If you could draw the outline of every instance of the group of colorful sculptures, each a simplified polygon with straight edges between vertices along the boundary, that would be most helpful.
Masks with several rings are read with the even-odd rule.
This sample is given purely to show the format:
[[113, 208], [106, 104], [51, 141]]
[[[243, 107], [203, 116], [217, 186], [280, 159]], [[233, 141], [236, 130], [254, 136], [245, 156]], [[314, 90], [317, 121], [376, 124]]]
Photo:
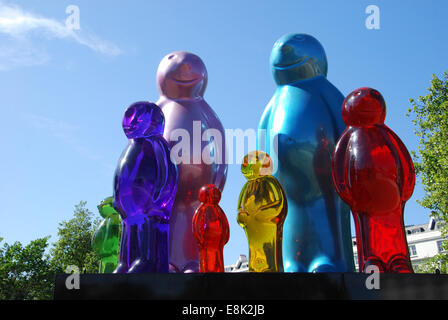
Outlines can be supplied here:
[[[350, 208], [354, 216], [360, 272], [373, 264], [382, 272], [412, 272], [403, 221], [404, 204], [412, 196], [415, 180], [413, 164], [407, 149], [395, 133], [385, 125], [386, 105], [380, 93], [372, 88], [358, 88], [345, 98], [327, 79], [327, 59], [323, 47], [314, 37], [304, 34], [287, 34], [276, 42], [271, 53], [271, 70], [278, 87], [262, 115], [259, 126], [269, 139], [257, 138], [257, 151], [250, 152], [244, 159], [241, 170], [247, 181], [239, 196], [237, 221], [245, 231], [249, 244], [249, 272], [354, 272], [354, 266], [350, 225]], [[201, 154], [204, 149], [215, 155], [225, 151], [225, 134], [220, 120], [203, 98], [207, 82], [207, 72], [201, 58], [187, 52], [174, 52], [162, 59], [157, 72], [157, 84], [161, 98], [156, 103], [138, 102], [128, 107], [123, 118], [123, 129], [130, 142], [120, 158], [115, 174], [113, 198], [107, 198], [98, 207], [104, 219], [94, 236], [92, 244], [101, 259], [100, 272], [131, 273], [160, 272], [224, 272], [223, 248], [229, 239], [230, 231], [226, 216], [219, 204], [227, 173], [227, 164], [218, 161], [204, 162]], [[192, 136], [198, 121], [202, 130], [213, 129], [221, 134], [222, 139], [209, 138], [190, 149], [174, 149], [179, 139], [178, 130], [183, 129]], [[172, 156], [173, 152], [192, 161], [176, 162]], [[120, 225], [122, 229], [119, 249]], [[274, 160], [278, 169], [273, 170]]]

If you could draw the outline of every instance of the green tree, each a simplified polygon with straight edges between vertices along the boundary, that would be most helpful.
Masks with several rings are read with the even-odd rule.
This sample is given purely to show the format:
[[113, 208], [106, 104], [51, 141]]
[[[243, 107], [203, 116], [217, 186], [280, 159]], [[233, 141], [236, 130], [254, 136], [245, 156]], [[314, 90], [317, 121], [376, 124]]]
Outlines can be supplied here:
[[74, 215], [71, 220], [61, 222], [58, 229], [58, 239], [51, 251], [53, 268], [59, 273], [64, 273], [67, 267], [71, 265], [78, 267], [80, 272], [93, 273], [98, 273], [99, 258], [92, 248], [91, 241], [93, 234], [100, 221], [94, 214], [85, 207], [86, 203], [82, 201], [75, 206]]
[[[0, 248], [0, 300], [20, 300], [43, 299], [53, 299], [54, 281], [56, 273], [65, 273], [67, 266], [73, 265], [78, 267], [81, 272], [98, 273], [99, 260], [97, 254], [92, 250], [91, 243], [92, 236], [100, 220], [85, 207], [86, 203], [81, 201], [75, 208], [73, 218], [68, 221], [61, 222], [58, 229], [58, 239], [51, 249], [49, 254], [45, 252], [49, 247], [49, 237], [42, 238], [32, 241], [24, 247], [19, 241], [12, 244], [5, 243]], [[0, 238], [0, 245], [4, 239]]]
[[[425, 192], [425, 197], [418, 202], [424, 207], [431, 209], [432, 213], [431, 216], [437, 219], [444, 237], [448, 237], [447, 221], [448, 223], [448, 73], [444, 72], [443, 77], [439, 79], [436, 75], [433, 75], [427, 95], [418, 97], [417, 100], [410, 99], [411, 107], [408, 112], [408, 116], [413, 115], [414, 117], [413, 122], [416, 127], [415, 132], [419, 138], [419, 143], [417, 152], [412, 152], [416, 171], [422, 182]], [[429, 271], [442, 268], [440, 271], [446, 271], [447, 253], [441, 253], [428, 261], [425, 265], [421, 266], [419, 270]]]
[[[4, 243], [0, 250], [0, 300], [24, 300], [51, 299], [53, 295], [54, 270], [52, 269], [49, 255], [44, 252], [48, 246], [48, 237], [32, 240], [28, 245], [24, 246], [18, 241], [11, 245]], [[0, 238], [0, 244], [4, 239]]]

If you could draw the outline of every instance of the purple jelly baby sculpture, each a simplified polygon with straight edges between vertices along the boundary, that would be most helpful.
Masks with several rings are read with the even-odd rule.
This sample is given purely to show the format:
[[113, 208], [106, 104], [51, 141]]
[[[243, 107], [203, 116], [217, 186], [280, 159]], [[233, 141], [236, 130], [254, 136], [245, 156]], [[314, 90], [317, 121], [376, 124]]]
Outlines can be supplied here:
[[225, 184], [227, 169], [225, 162], [225, 136], [223, 127], [217, 115], [207, 103], [203, 97], [207, 82], [207, 71], [205, 65], [199, 57], [191, 53], [185, 52], [174, 52], [164, 57], [160, 63], [157, 73], [157, 82], [160, 98], [157, 103], [161, 108], [165, 116], [166, 122], [164, 136], [172, 148], [172, 154], [179, 172], [179, 186], [170, 221], [170, 238], [169, 242], [170, 266], [172, 272], [199, 272], [199, 248], [192, 231], [192, 218], [200, 203], [197, 197], [200, 188], [205, 185], [213, 184], [222, 192]]
[[175, 198], [177, 186], [177, 167], [170, 159], [170, 149], [167, 141], [163, 138], [164, 124], [164, 116], [160, 108], [152, 102], [137, 102], [128, 107], [123, 118], [123, 129], [130, 142], [120, 158], [114, 179], [114, 206], [121, 215], [123, 223], [119, 263], [115, 273], [149, 273], [156, 272], [165, 273], [169, 271], [168, 250], [169, 222], [172, 206]]

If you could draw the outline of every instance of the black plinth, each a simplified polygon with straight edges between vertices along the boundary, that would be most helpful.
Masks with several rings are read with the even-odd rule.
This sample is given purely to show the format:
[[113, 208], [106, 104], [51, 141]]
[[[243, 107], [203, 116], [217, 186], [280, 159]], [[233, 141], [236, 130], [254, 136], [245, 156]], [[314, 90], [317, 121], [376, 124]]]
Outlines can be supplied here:
[[141, 299], [164, 300], [268, 300], [355, 299], [379, 300], [396, 299], [448, 299], [448, 275], [418, 274], [380, 274], [379, 279], [379, 289], [367, 289], [366, 282], [368, 275], [356, 273], [322, 273], [318, 274], [296, 273], [232, 273], [198, 274], [80, 274], [80, 288], [68, 290], [66, 286], [66, 280], [69, 275], [61, 274], [56, 277], [54, 298], [58, 300], [75, 299]]

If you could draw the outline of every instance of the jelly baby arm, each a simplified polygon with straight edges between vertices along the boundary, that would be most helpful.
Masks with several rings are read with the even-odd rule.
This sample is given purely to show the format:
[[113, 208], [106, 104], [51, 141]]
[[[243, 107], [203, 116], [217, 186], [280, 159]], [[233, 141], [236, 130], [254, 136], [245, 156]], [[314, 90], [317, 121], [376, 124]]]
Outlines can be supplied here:
[[342, 118], [341, 113], [342, 108], [344, 100], [344, 97], [340, 91], [332, 84], [328, 81], [324, 81], [326, 85], [322, 87], [321, 96], [325, 102], [335, 122], [337, 135], [335, 138], [337, 140], [344, 130], [346, 126]]
[[400, 138], [389, 128], [386, 126], [387, 131], [392, 137], [392, 141], [395, 145], [400, 158], [400, 162], [402, 170], [402, 174], [404, 181], [401, 190], [402, 201], [407, 201], [412, 195], [414, 189], [415, 183], [415, 171], [412, 159], [410, 155], [408, 150]]
[[256, 216], [257, 220], [268, 221], [274, 219], [280, 215], [283, 211], [286, 202], [282, 188], [280, 184], [274, 177], [270, 176], [266, 176], [260, 179], [263, 179], [264, 188], [266, 188], [266, 194], [269, 195], [269, 199], [265, 199], [267, 203], [259, 207], [257, 211]]
[[224, 244], [225, 244], [229, 241], [230, 235], [230, 230], [228, 221], [226, 216], [223, 211], [222, 215], [221, 220], [222, 218], [222, 223], [224, 230], [224, 234], [223, 238], [224, 240]]
[[101, 254], [103, 250], [103, 245], [105, 240], [106, 232], [106, 219], [104, 219], [100, 224], [97, 229], [94, 233], [91, 242], [92, 247], [97, 254], [101, 256]]
[[165, 219], [169, 218], [176, 194], [177, 190], [177, 181], [178, 177], [177, 168], [175, 164], [171, 162], [170, 155], [170, 150], [165, 140], [156, 140], [154, 144], [156, 159], [157, 163], [158, 185], [154, 192], [154, 202], [159, 205], [156, 207], [161, 209], [160, 213]]
[[118, 241], [120, 234], [120, 225], [121, 223], [120, 218], [118, 213], [108, 217], [107, 220], [106, 227], [107, 225], [105, 239], [104, 250], [111, 254], [116, 254], [118, 253], [119, 241]]
[[217, 145], [215, 141], [215, 152], [214, 152], [217, 157], [216, 159], [219, 160], [213, 163], [214, 168], [212, 176], [210, 183], [211, 184], [215, 185], [218, 189], [222, 191], [224, 187], [226, 181], [228, 166], [226, 163], [226, 142], [225, 131], [223, 127], [216, 114], [214, 118], [209, 125], [210, 128], [215, 130], [216, 132], [221, 134], [222, 138], [221, 139], [221, 145]]
[[269, 153], [269, 144], [270, 140], [268, 136], [268, 127], [273, 106], [274, 102], [274, 96], [269, 102], [264, 111], [260, 120], [258, 128], [257, 137], [257, 150], [264, 151], [268, 153]]
[[200, 247], [203, 242], [204, 242], [204, 233], [202, 229], [204, 225], [204, 209], [201, 205], [198, 209], [193, 216], [192, 227], [193, 234], [197, 240]]
[[248, 187], [249, 182], [247, 182], [243, 187], [239, 197], [237, 211], [238, 209], [237, 221], [240, 226], [244, 228], [247, 224], [248, 214], [248, 212], [243, 209], [243, 206], [246, 200], [246, 195]]

